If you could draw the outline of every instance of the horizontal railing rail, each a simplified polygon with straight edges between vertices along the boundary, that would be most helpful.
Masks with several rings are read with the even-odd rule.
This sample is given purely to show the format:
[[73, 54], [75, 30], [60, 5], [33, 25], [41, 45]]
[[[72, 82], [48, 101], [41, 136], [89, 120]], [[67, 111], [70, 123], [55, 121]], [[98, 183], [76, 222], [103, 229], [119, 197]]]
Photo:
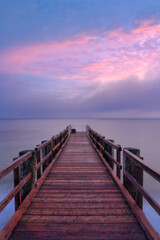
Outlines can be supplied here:
[[130, 158], [136, 165], [140, 167], [145, 171], [151, 176], [159, 182], [160, 182], [160, 174], [156, 171], [143, 162], [142, 159], [134, 154], [126, 148], [125, 148], [123, 152], [123, 154], [124, 154]]
[[28, 159], [33, 155], [31, 154], [33, 153], [29, 152], [20, 157], [15, 161], [6, 167], [2, 170], [0, 172], [0, 180], [11, 172], [26, 161]]
[[58, 152], [64, 143], [65, 143], [66, 139], [67, 138], [70, 131], [70, 127], [66, 128], [66, 129], [55, 136], [53, 136], [50, 140], [46, 141], [42, 141], [42, 143], [35, 148], [35, 149], [37, 153], [37, 161], [36, 165], [37, 175], [37, 179], [39, 179], [44, 171], [48, 166], [54, 157]]
[[[87, 125], [86, 130], [88, 136], [91, 140], [95, 146], [101, 153], [108, 163], [113, 170], [114, 168], [114, 163], [116, 166], [116, 174], [119, 179], [121, 178], [121, 171], [122, 167], [121, 162], [121, 150], [122, 150], [120, 145], [114, 143], [113, 140], [106, 140], [105, 137], [102, 136]], [[114, 154], [114, 152], [115, 150], [116, 154]], [[116, 155], [116, 157], [113, 156]]]
[[147, 200], [149, 204], [153, 207], [156, 212], [160, 215], [160, 206], [156, 200], [154, 200], [152, 196], [144, 189], [143, 184], [143, 175], [144, 171], [150, 175], [152, 177], [158, 182], [160, 182], [160, 174], [145, 163], [144, 164], [143, 159], [136, 155], [140, 155], [135, 152], [135, 149], [129, 148], [127, 148], [123, 149], [123, 181], [124, 185], [130, 193], [135, 200], [139, 207], [142, 208], [143, 202], [143, 197]]
[[14, 187], [7, 196], [6, 195], [0, 204], [0, 212], [8, 205], [11, 200], [15, 197], [15, 211], [19, 207], [25, 198], [28, 194], [35, 186], [36, 181], [39, 179], [45, 170], [49, 165], [62, 147], [68, 138], [71, 132], [71, 128], [69, 125], [65, 130], [61, 132], [57, 135], [52, 137], [50, 140], [44, 141], [33, 150], [21, 151], [18, 158], [14, 159], [13, 163], [12, 163], [0, 171], [0, 180], [2, 179], [12, 172], [13, 172], [14, 180]]
[[[13, 171], [20, 171], [20, 166], [32, 157], [32, 153], [31, 151], [24, 154], [24, 155], [18, 158], [11, 164], [7, 166], [7, 167], [0, 171], [0, 179], [2, 179], [7, 176], [7, 175]], [[31, 179], [31, 173], [26, 175], [23, 179], [19, 179], [19, 182], [15, 188], [1, 201], [0, 206], [0, 212], [4, 209], [16, 194], [18, 194], [26, 183]]]

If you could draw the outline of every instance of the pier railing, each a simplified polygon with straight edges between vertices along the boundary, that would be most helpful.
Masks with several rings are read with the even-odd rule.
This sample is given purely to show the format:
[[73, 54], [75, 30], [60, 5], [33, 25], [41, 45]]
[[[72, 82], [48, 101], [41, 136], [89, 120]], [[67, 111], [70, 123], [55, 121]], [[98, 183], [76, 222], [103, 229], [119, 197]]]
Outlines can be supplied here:
[[71, 127], [69, 126], [63, 131], [59, 134], [53, 137], [49, 140], [48, 141], [44, 141], [33, 150], [21, 151], [18, 158], [12, 159], [15, 161], [8, 166], [2, 170], [0, 172], [0, 180], [2, 179], [12, 172], [13, 172], [14, 180], [14, 187], [6, 197], [1, 201], [0, 206], [0, 212], [6, 207], [11, 200], [15, 197], [15, 211], [19, 207], [30, 191], [35, 187], [36, 183], [36, 182], [42, 175], [45, 170], [53, 160], [68, 138], [69, 135], [71, 131]]
[[[146, 190], [144, 189], [143, 184], [143, 175], [144, 171], [150, 175], [152, 177], [159, 182], [160, 182], [160, 174], [145, 164], [143, 160], [140, 156], [140, 151], [139, 149], [131, 148], [124, 148], [123, 151], [123, 176], [122, 181], [124, 186], [130, 194], [135, 201], [138, 206], [138, 207], [142, 209], [143, 205], [143, 196], [160, 216], [160, 206]], [[88, 126], [87, 125], [86, 129], [88, 136], [94, 145], [97, 150], [101, 155], [106, 162], [108, 163], [112, 170], [114, 169], [113, 164], [117, 165], [116, 172], [116, 176], [121, 180], [120, 175], [121, 177], [120, 172], [122, 168], [121, 161], [121, 146], [114, 143], [113, 144], [113, 140], [106, 140], [105, 138]], [[114, 149], [116, 152], [116, 157], [114, 157]]]
[[[25, 177], [21, 178], [20, 173], [20, 169], [23, 164], [28, 161], [29, 162], [31, 163], [30, 160], [32, 157], [32, 152], [30, 151], [28, 152], [16, 159], [13, 160], [15, 161], [0, 172], [0, 180], [5, 177], [13, 171], [14, 171], [14, 176], [17, 175], [14, 178], [14, 183], [16, 183], [16, 184], [13, 190], [1, 201], [0, 206], [0, 212], [5, 208], [15, 195], [16, 197], [16, 209], [17, 207], [17, 202], [19, 199], [19, 203], [23, 202], [22, 201], [21, 191], [24, 186], [25, 185], [30, 182], [32, 175], [32, 173], [27, 173]], [[17, 199], [18, 197], [18, 200]]]
[[36, 166], [37, 174], [37, 179], [39, 179], [54, 157], [59, 151], [65, 142], [68, 136], [69, 132], [69, 128], [66, 128], [65, 130], [61, 132], [57, 135], [52, 137], [50, 140], [46, 141], [42, 141], [40, 145], [36, 145], [38, 146], [35, 148], [37, 155], [37, 162]]
[[122, 167], [121, 162], [121, 150], [122, 150], [121, 146], [114, 143], [114, 140], [104, 139], [106, 138], [100, 135], [100, 134], [96, 132], [88, 126], [87, 125], [86, 130], [87, 132], [89, 137], [95, 146], [98, 150], [103, 156], [113, 170], [114, 168], [114, 164], [116, 167], [116, 174], [119, 179], [121, 178], [121, 171]]
[[126, 189], [127, 189], [134, 199], [139, 207], [142, 208], [143, 204], [143, 196], [160, 216], [160, 206], [146, 190], [144, 189], [143, 184], [143, 173], [145, 172], [147, 173], [157, 181], [160, 182], [160, 174], [145, 164], [140, 156], [140, 152], [138, 149], [131, 148], [127, 148], [123, 149], [123, 183]]

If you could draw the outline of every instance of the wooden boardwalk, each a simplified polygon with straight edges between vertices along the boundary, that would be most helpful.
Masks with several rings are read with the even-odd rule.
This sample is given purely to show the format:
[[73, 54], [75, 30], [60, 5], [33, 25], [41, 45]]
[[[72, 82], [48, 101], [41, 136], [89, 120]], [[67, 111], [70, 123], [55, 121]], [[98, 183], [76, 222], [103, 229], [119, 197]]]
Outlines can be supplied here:
[[133, 240], [136, 239], [148, 239], [140, 225], [115, 182], [113, 180], [109, 172], [104, 165], [102, 161], [88, 139], [86, 133], [78, 133], [74, 134], [71, 134], [68, 142], [37, 193], [27, 210], [23, 215], [10, 236], [10, 239], [41, 239], [45, 240], [52, 239], [60, 240], [67, 239], [74, 239], [78, 240], [85, 239], [97, 240], [106, 239], [118, 239], [122, 240], [127, 239]]

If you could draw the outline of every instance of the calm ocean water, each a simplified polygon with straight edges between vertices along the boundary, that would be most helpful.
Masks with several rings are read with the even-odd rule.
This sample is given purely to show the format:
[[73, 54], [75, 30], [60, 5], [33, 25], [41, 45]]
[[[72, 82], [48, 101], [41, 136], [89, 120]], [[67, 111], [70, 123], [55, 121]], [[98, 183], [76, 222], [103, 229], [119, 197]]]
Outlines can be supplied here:
[[[160, 171], [160, 120], [153, 120], [145, 119], [141, 120], [137, 119], [35, 119], [31, 120], [0, 120], [0, 169], [11, 163], [13, 158], [18, 156], [19, 151], [24, 150], [32, 149], [43, 140], [50, 139], [54, 135], [58, 133], [68, 125], [71, 125], [77, 129], [77, 131], [85, 131], [86, 124], [90, 125], [95, 130], [102, 134], [108, 139], [114, 139], [115, 143], [119, 144], [123, 147], [133, 147], [141, 149], [141, 155], [147, 164], [158, 171]], [[160, 191], [159, 184], [146, 174], [144, 176], [144, 187], [160, 204]], [[148, 204], [144, 201], [144, 211], [147, 217], [157, 231], [160, 233], [160, 217], [152, 210]], [[13, 177], [11, 173], [9, 176], [0, 182], [0, 199], [13, 188], [12, 181]], [[14, 202], [12, 201], [8, 206], [0, 215], [0, 231], [14, 212]]]

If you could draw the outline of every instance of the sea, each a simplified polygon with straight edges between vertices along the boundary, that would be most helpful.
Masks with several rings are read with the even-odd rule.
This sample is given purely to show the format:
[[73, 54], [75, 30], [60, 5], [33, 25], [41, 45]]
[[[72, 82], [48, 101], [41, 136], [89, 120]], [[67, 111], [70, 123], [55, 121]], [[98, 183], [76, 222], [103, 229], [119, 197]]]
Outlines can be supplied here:
[[[35, 148], [37, 144], [40, 144], [42, 140], [47, 140], [61, 131], [66, 128], [66, 126], [70, 125], [78, 131], [86, 131], [86, 125], [88, 125], [107, 139], [113, 139], [115, 143], [120, 144], [123, 148], [128, 147], [132, 147], [140, 149], [140, 152], [146, 164], [160, 173], [160, 119], [0, 119], [0, 169], [2, 169], [13, 161], [13, 158], [18, 157], [19, 152], [23, 150], [31, 150]], [[160, 185], [151, 177], [145, 173], [144, 176], [144, 188], [160, 205]], [[146, 216], [156, 230], [160, 235], [160, 217], [144, 199], [143, 206], [143, 210]], [[12, 173], [0, 181], [0, 201], [13, 189], [13, 176]], [[6, 223], [14, 213], [14, 198], [0, 214], [0, 231]]]

